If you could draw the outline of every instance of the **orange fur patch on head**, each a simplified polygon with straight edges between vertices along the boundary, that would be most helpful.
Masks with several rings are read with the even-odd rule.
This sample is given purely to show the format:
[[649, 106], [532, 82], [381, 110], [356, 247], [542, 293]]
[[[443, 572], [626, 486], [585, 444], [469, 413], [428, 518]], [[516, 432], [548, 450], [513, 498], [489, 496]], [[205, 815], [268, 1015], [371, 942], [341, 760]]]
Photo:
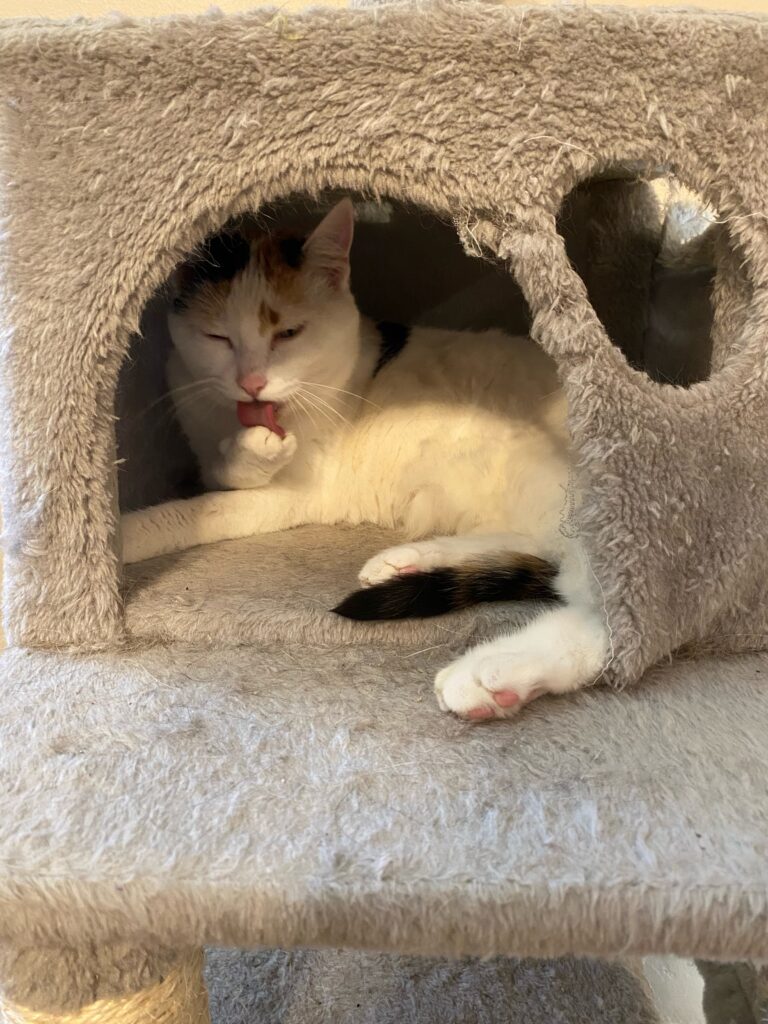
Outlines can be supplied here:
[[278, 313], [265, 302], [262, 300], [259, 306], [258, 314], [260, 327], [266, 331], [270, 326], [274, 327], [279, 321], [280, 317]]
[[[259, 273], [277, 299], [287, 302], [299, 302], [303, 294], [300, 269], [301, 265], [301, 241], [294, 239], [271, 235], [264, 237], [257, 242], [253, 250], [253, 257]], [[274, 326], [279, 320], [278, 314], [271, 308], [265, 306], [265, 322]]]
[[177, 308], [196, 320], [204, 328], [209, 323], [223, 318], [233, 289], [246, 289], [241, 298], [259, 302], [256, 310], [261, 330], [266, 334], [275, 329], [281, 320], [278, 310], [281, 304], [299, 304], [304, 297], [305, 287], [302, 277], [303, 240], [278, 234], [254, 237], [234, 236], [215, 237], [207, 243], [201, 257], [182, 268], [179, 274]]

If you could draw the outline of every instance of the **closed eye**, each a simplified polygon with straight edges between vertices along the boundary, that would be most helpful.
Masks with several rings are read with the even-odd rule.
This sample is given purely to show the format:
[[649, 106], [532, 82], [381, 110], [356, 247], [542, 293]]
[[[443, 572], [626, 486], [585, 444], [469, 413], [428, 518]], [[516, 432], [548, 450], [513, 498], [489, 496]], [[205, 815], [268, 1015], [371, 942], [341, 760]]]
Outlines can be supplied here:
[[302, 324], [295, 327], [285, 329], [275, 333], [273, 336], [273, 341], [287, 340], [297, 336], [303, 330], [305, 325]]
[[227, 344], [231, 347], [232, 343], [230, 338], [226, 336], [212, 333], [206, 333], [206, 337], [212, 340], [223, 342]]

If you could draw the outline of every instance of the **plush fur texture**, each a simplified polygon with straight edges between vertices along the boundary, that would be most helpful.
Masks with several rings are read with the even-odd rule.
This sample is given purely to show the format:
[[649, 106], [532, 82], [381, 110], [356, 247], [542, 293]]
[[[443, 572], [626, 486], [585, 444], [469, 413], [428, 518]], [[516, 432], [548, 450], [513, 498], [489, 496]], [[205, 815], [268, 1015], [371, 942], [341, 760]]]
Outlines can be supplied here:
[[535, 606], [506, 603], [483, 605], [434, 619], [417, 619], [398, 622], [356, 622], [328, 613], [355, 585], [360, 563], [400, 539], [398, 535], [375, 527], [303, 527], [273, 536], [265, 535], [206, 546], [125, 567], [126, 621], [131, 644], [184, 642], [226, 647], [235, 644], [321, 643], [333, 650], [340, 645], [363, 648], [368, 644], [382, 644], [410, 651], [439, 644], [447, 660], [474, 642], [486, 640], [503, 630], [526, 622]]
[[[288, 20], [267, 11], [227, 18], [61, 25], [21, 21], [3, 29], [0, 68], [11, 102], [4, 107], [7, 229], [4, 244], [4, 313], [9, 346], [3, 363], [2, 492], [8, 542], [5, 615], [13, 641], [38, 645], [111, 645], [124, 636], [115, 535], [113, 400], [118, 370], [143, 305], [181, 256], [230, 215], [290, 192], [331, 186], [391, 193], [454, 216], [464, 237], [490, 246], [508, 260], [532, 309], [535, 336], [557, 361], [568, 396], [578, 471], [590, 498], [578, 517], [614, 640], [609, 674], [616, 684], [636, 680], [644, 667], [683, 644], [706, 641], [724, 650], [761, 646], [765, 632], [766, 527], [760, 483], [768, 471], [768, 427], [764, 407], [763, 287], [768, 255], [759, 211], [766, 188], [760, 142], [765, 131], [763, 19], [677, 13], [517, 9], [475, 3], [320, 12]], [[582, 177], [628, 159], [654, 166], [669, 161], [719, 208], [755, 285], [751, 308], [716, 329], [715, 346], [731, 356], [714, 379], [686, 392], [662, 388], [629, 369], [595, 317], [554, 226], [561, 199]], [[330, 45], [344, 52], [343, 63], [323, 59]]]
[[122, 655], [78, 656], [9, 650], [0, 654], [0, 744], [7, 769], [0, 778], [0, 942], [37, 946], [119, 942], [132, 945], [340, 946], [439, 955], [671, 952], [713, 958], [768, 958], [765, 807], [768, 760], [764, 739], [768, 700], [765, 656], [683, 663], [657, 670], [640, 686], [619, 695], [606, 688], [533, 704], [517, 722], [479, 729], [435, 713], [428, 676], [444, 653], [377, 645], [318, 647], [287, 641], [258, 652], [251, 646], [216, 650], [160, 646]]
[[624, 964], [566, 958], [556, 961], [490, 959], [453, 961], [332, 951], [308, 952], [263, 951], [251, 953], [213, 949], [208, 955], [206, 973], [211, 1002], [212, 1024], [353, 1024], [554, 1024], [662, 1024], [639, 978]]
[[[370, 587], [363, 587], [350, 594], [333, 609], [335, 613], [359, 621], [418, 618], [438, 616], [480, 603], [519, 600], [557, 601], [558, 597], [551, 584], [558, 571], [553, 565], [535, 556], [512, 553], [504, 557], [493, 555], [484, 559], [477, 556], [454, 567], [431, 568], [401, 573]], [[424, 550], [405, 545], [394, 550], [401, 552], [415, 550], [420, 553]]]
[[189, 954], [165, 948], [132, 946], [126, 943], [86, 943], [76, 946], [0, 946], [0, 1004], [7, 1000], [37, 1013], [72, 1013], [93, 1002], [116, 999], [154, 985], [175, 965]]

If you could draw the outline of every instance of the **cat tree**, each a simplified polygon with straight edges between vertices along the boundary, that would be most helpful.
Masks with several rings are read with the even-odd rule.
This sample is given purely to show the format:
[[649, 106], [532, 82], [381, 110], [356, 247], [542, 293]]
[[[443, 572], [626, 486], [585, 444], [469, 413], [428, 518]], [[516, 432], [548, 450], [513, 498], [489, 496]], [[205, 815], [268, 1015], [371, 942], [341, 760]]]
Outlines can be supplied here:
[[[5, 543], [0, 842], [0, 967], [7, 1020], [146, 1020], [191, 1021], [205, 1018], [198, 952], [202, 945], [341, 947], [443, 955], [671, 953], [737, 959], [768, 957], [768, 784], [766, 623], [768, 434], [767, 19], [679, 12], [522, 8], [470, 3], [170, 19], [5, 23], [0, 32], [3, 170], [1, 488]], [[604, 687], [563, 700], [542, 701], [513, 724], [473, 729], [439, 714], [430, 693], [433, 670], [511, 615], [505, 608], [425, 624], [357, 626], [325, 613], [383, 537], [374, 530], [305, 530], [200, 549], [120, 571], [115, 390], [143, 309], [181, 257], [233, 215], [331, 188], [418, 205], [454, 225], [467, 249], [504, 260], [531, 308], [533, 336], [558, 360], [588, 502], [564, 527], [582, 530], [604, 598], [614, 648]], [[570, 260], [556, 221], [565, 199], [580, 182], [667, 167], [720, 211], [709, 376], [688, 388], [664, 386], [641, 370], [642, 353], [614, 346], [595, 311], [610, 230], [591, 241], [583, 281]], [[637, 304], [602, 286], [604, 321], [642, 345], [652, 329]], [[153, 469], [128, 463], [135, 480]]]

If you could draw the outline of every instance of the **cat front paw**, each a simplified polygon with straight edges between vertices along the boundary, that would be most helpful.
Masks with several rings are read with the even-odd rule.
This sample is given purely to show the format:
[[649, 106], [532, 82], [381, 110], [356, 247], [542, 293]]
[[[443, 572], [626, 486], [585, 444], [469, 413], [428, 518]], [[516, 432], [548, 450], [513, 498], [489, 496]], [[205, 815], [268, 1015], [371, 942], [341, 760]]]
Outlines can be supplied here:
[[444, 710], [471, 721], [480, 721], [510, 717], [548, 689], [544, 676], [544, 667], [532, 661], [526, 663], [508, 652], [487, 652], [481, 647], [468, 653], [438, 673], [435, 680], [435, 689], [439, 705]]
[[365, 563], [358, 575], [362, 587], [370, 587], [384, 582], [397, 576], [427, 571], [447, 564], [445, 553], [441, 550], [438, 540], [395, 546], [383, 550], [375, 555]]
[[593, 684], [600, 676], [609, 654], [608, 634], [601, 615], [567, 607], [543, 613], [517, 632], [479, 645], [438, 673], [435, 682], [436, 695], [442, 709], [472, 721], [511, 717], [536, 698], [546, 693], [563, 694]]
[[288, 433], [282, 438], [276, 433], [262, 426], [257, 426], [238, 431], [234, 436], [225, 439], [221, 444], [221, 452], [227, 459], [244, 458], [249, 462], [259, 464], [269, 468], [280, 468], [292, 460], [297, 450], [297, 441], [294, 434]]

